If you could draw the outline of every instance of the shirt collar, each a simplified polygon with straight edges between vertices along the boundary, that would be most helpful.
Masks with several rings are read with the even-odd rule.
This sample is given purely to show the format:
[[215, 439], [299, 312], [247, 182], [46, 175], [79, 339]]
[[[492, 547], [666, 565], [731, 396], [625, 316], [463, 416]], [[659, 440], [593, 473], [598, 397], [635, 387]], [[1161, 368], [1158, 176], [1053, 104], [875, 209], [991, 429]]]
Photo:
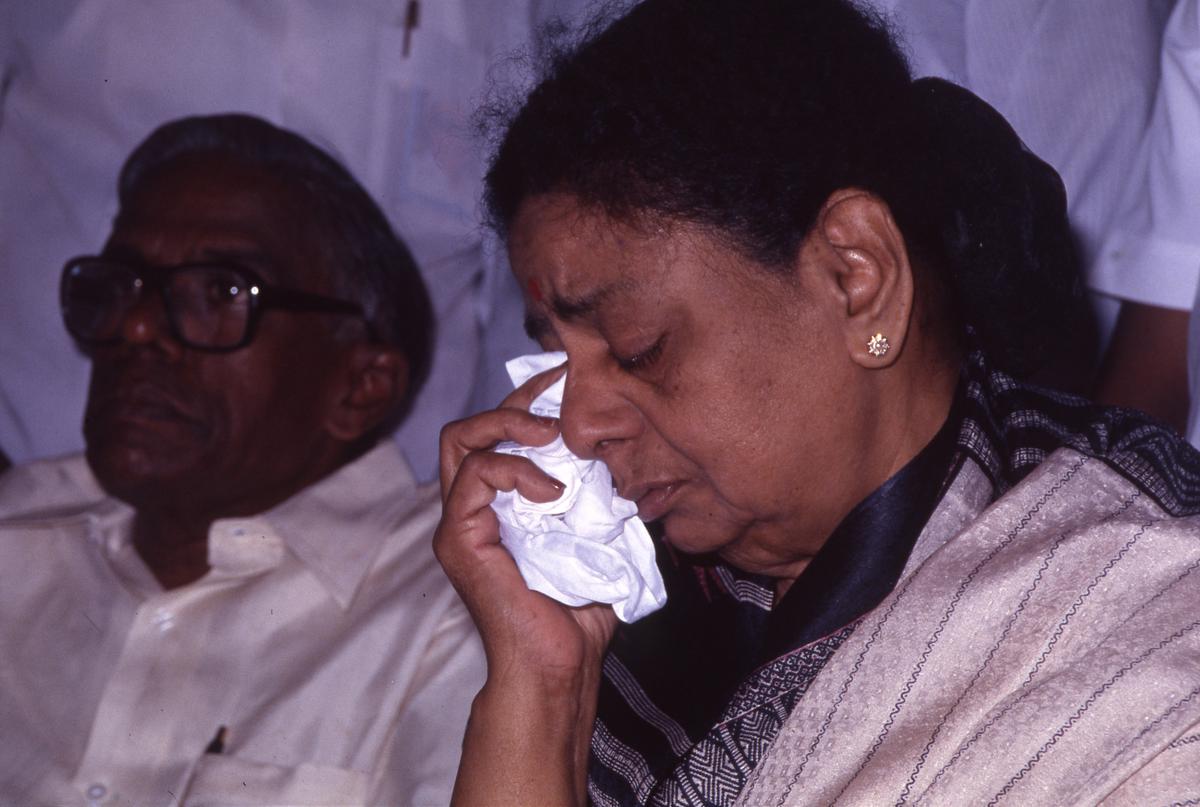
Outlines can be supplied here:
[[349, 606], [373, 564], [386, 537], [393, 532], [417, 503], [417, 484], [412, 471], [394, 443], [386, 439], [373, 449], [322, 480], [300, 492], [256, 519], [265, 522], [287, 547], [318, 578], [343, 609]]

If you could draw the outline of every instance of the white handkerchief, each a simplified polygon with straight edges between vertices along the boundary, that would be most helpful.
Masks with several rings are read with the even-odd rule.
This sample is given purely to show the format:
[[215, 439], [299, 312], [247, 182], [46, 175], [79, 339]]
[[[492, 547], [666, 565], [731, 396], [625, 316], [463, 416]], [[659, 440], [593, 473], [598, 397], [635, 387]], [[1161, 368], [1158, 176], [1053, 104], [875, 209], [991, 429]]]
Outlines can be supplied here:
[[[615, 494], [610, 472], [601, 461], [583, 460], [570, 452], [560, 436], [544, 447], [527, 447], [504, 441], [495, 450], [528, 458], [566, 486], [562, 495], [551, 503], [535, 503], [514, 492], [499, 491], [492, 506], [499, 519], [501, 541], [513, 556], [528, 587], [573, 607], [595, 602], [612, 604], [618, 619], [631, 623], [662, 607], [667, 600], [664, 585], [656, 563], [653, 545], [643, 522], [638, 518], [636, 504]], [[555, 352], [518, 357], [505, 364], [514, 386], [519, 386], [533, 375], [566, 362], [566, 353]], [[529, 410], [536, 414], [558, 418], [565, 384], [565, 375], [535, 400]]]

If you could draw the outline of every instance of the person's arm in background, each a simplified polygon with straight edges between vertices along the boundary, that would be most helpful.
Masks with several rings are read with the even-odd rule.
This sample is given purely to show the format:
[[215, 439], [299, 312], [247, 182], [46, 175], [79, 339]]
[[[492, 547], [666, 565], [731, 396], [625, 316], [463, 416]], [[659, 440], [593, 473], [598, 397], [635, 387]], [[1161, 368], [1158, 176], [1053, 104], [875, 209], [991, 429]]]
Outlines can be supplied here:
[[1101, 403], [1139, 409], [1156, 417], [1182, 433], [1186, 431], [1189, 412], [1188, 358], [1187, 354], [1189, 311], [1125, 300], [1122, 304], [1115, 328], [1100, 368], [1094, 397]]
[[1120, 318], [1102, 368], [1095, 395], [1101, 402], [1142, 408], [1184, 432], [1190, 410], [1188, 366], [1200, 357], [1188, 354], [1188, 316], [1194, 302], [1200, 270], [1200, 1], [1179, 0], [1164, 32], [1159, 89], [1139, 155], [1129, 179], [1123, 203], [1093, 271], [1097, 287], [1124, 299]]
[[0, 474], [7, 470], [11, 466], [11, 462], [7, 456], [4, 452], [2, 448], [0, 448]]

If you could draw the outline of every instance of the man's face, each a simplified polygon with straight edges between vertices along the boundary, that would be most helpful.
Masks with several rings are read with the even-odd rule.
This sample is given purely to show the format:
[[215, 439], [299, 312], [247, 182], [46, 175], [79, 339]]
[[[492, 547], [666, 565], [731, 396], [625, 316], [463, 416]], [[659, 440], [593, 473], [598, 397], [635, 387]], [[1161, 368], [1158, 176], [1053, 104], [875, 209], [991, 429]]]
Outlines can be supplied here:
[[[222, 354], [184, 347], [172, 337], [160, 296], [147, 292], [125, 318], [118, 343], [91, 349], [92, 375], [84, 425], [89, 465], [107, 491], [135, 506], [176, 509], [218, 517], [250, 514], [274, 505], [312, 481], [314, 470], [341, 448], [326, 430], [326, 417], [342, 391], [346, 347], [332, 339], [332, 322], [326, 315], [265, 310], [250, 345]], [[177, 161], [154, 173], [119, 215], [105, 249], [107, 254], [133, 257], [145, 265], [158, 268], [213, 259], [237, 263], [257, 273], [266, 284], [329, 295], [329, 276], [319, 261], [313, 222], [290, 188], [264, 171], [206, 154]]]

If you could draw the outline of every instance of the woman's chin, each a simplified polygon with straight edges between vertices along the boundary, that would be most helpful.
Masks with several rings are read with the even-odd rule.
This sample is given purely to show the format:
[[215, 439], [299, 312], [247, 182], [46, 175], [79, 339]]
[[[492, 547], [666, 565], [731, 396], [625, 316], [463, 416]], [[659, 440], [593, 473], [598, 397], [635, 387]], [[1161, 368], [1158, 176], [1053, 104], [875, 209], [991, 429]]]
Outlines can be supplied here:
[[709, 518], [698, 518], [686, 513], [673, 512], [665, 515], [659, 522], [662, 528], [664, 541], [674, 549], [687, 554], [704, 554], [717, 552], [730, 543], [733, 537], [729, 532], [719, 529], [723, 525]]

